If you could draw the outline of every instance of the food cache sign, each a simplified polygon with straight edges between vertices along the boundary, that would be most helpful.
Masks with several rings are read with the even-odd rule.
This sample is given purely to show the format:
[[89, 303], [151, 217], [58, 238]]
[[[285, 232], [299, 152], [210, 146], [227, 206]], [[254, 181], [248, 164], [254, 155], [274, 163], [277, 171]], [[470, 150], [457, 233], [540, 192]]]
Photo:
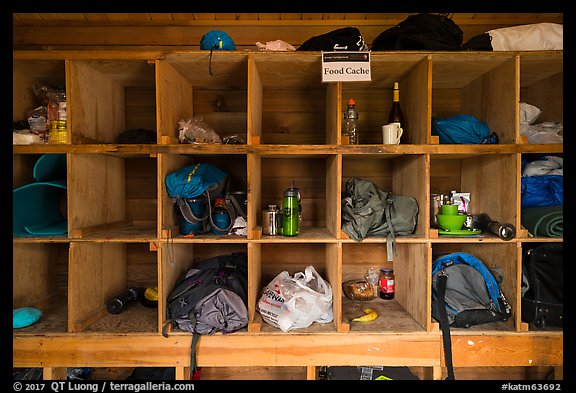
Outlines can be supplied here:
[[353, 81], [371, 81], [370, 52], [338, 52], [322, 52], [322, 82]]

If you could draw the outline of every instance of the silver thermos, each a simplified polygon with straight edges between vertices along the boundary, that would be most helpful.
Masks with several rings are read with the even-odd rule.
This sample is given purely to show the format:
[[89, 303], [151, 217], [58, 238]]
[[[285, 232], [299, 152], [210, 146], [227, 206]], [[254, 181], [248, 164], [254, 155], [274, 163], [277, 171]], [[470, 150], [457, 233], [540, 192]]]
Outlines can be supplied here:
[[280, 211], [277, 206], [272, 204], [273, 205], [269, 205], [267, 209], [263, 210], [262, 215], [262, 230], [264, 235], [282, 235], [282, 216]]

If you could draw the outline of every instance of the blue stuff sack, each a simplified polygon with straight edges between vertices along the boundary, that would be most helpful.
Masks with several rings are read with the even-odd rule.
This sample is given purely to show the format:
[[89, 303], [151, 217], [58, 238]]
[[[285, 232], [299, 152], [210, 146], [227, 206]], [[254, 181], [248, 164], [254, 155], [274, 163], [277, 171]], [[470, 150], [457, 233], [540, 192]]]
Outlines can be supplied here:
[[521, 179], [521, 208], [531, 207], [558, 206], [563, 205], [563, 175], [540, 175], [538, 176], [523, 176]]
[[193, 198], [203, 194], [206, 190], [215, 191], [217, 187], [227, 179], [227, 173], [213, 165], [208, 163], [201, 163], [182, 168], [166, 176], [165, 181], [167, 192], [171, 198]]
[[461, 114], [442, 119], [434, 117], [432, 119], [432, 136], [439, 136], [439, 144], [495, 144], [499, 142], [498, 135], [494, 132], [490, 133], [490, 129], [487, 124], [470, 115]]
[[[228, 181], [228, 174], [210, 163], [199, 163], [186, 167], [182, 168], [166, 176], [165, 181], [166, 189], [173, 202], [178, 208], [181, 215], [184, 220], [193, 226], [191, 227], [184, 224], [183, 230], [183, 234], [194, 232], [204, 232], [212, 228], [216, 230], [218, 234], [227, 233], [233, 226], [236, 216], [233, 209], [226, 203], [226, 209], [230, 218], [227, 226], [223, 227], [214, 222], [212, 215], [212, 203], [217, 196], [225, 195]], [[207, 209], [199, 216], [196, 215], [191, 205], [192, 199], [201, 196], [205, 196]], [[209, 223], [212, 226], [204, 225]]]

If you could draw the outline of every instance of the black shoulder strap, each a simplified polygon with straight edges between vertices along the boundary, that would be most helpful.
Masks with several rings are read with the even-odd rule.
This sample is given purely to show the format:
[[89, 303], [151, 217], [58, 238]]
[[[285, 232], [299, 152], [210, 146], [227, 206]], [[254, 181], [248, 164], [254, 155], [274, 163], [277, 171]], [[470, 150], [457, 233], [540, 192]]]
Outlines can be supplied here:
[[168, 332], [169, 328], [172, 328], [173, 326], [174, 321], [172, 319], [168, 319], [163, 326], [162, 331], [162, 335], [166, 338], [168, 338]]
[[445, 361], [448, 374], [446, 380], [455, 380], [454, 375], [452, 359], [451, 339], [447, 311], [446, 312], [445, 296], [447, 280], [447, 275], [442, 272], [440, 272], [438, 276], [437, 287], [437, 304], [440, 320], [440, 326], [442, 333]]
[[[196, 374], [198, 370], [196, 356], [196, 348], [198, 344], [201, 335], [196, 332], [196, 324], [197, 322], [193, 311], [191, 311], [189, 315], [190, 320], [192, 324], [193, 328], [190, 356], [190, 379], [191, 381]], [[162, 335], [167, 338], [168, 336], [168, 328], [173, 325], [174, 320], [168, 319], [164, 325], [162, 331]]]
[[191, 346], [190, 361], [190, 379], [191, 381], [198, 370], [196, 355], [196, 348], [198, 344], [200, 336], [196, 331], [196, 326], [197, 322], [195, 316], [194, 311], [189, 313], [189, 317], [192, 323], [193, 329]]
[[397, 254], [395, 239], [394, 228], [392, 222], [391, 212], [390, 210], [393, 203], [393, 197], [391, 193], [389, 193], [386, 198], [384, 208], [385, 214], [385, 218], [389, 226], [389, 232], [387, 236], [386, 242], [387, 250], [387, 261], [392, 262]]
[[190, 379], [192, 380], [194, 376], [197, 372], [198, 370], [196, 356], [196, 349], [200, 336], [198, 333], [194, 332], [193, 333], [191, 346], [190, 365]]

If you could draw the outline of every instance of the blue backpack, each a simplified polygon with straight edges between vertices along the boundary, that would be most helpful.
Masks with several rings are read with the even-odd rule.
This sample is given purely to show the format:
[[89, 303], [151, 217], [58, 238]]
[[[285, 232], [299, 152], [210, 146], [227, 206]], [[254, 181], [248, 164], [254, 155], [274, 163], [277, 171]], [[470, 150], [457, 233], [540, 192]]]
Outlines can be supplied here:
[[439, 144], [495, 144], [499, 142], [499, 138], [495, 132], [490, 133], [490, 129], [486, 123], [479, 120], [473, 116], [464, 114], [460, 114], [445, 118], [432, 117], [432, 135], [439, 136]]
[[455, 380], [453, 370], [450, 331], [450, 327], [462, 327], [467, 328], [474, 325], [507, 320], [511, 315], [511, 308], [492, 273], [479, 259], [470, 254], [462, 252], [456, 252], [440, 256], [435, 259], [432, 265], [432, 315], [440, 324], [442, 335], [445, 359], [448, 375], [446, 379]]
[[446, 276], [445, 305], [450, 326], [466, 328], [475, 325], [491, 322], [507, 320], [511, 315], [511, 309], [494, 276], [481, 260], [470, 254], [462, 252], [455, 252], [438, 257], [432, 264], [433, 301], [432, 310], [432, 315], [435, 319], [440, 320], [439, 307], [437, 303], [441, 276]]

